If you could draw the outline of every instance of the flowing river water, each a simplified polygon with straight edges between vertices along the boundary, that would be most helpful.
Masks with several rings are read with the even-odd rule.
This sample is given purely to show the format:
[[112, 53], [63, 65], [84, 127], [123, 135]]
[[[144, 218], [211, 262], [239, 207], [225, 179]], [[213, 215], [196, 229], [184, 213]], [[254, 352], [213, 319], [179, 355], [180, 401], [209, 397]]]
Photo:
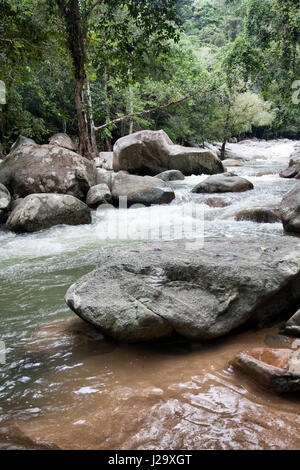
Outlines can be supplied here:
[[[192, 187], [207, 176], [193, 176], [172, 184], [176, 191], [176, 198], [170, 205], [126, 210], [110, 210], [93, 216], [93, 225], [74, 227], [60, 226], [35, 234], [17, 235], [0, 230], [0, 338], [6, 345], [6, 363], [0, 366], [0, 448], [125, 449], [300, 449], [300, 399], [296, 396], [275, 396], [259, 388], [231, 368], [230, 363], [236, 353], [244, 349], [270, 344], [278, 330], [278, 325], [265, 330], [242, 332], [206, 344], [190, 343], [178, 339], [153, 345], [122, 345], [103, 337], [71, 313], [63, 299], [67, 288], [81, 276], [95, 267], [104, 250], [112, 250], [133, 240], [106, 240], [102, 235], [114, 224], [129, 224], [131, 234], [139, 233], [140, 243], [147, 239], [147, 220], [150, 210], [163, 223], [182, 224], [186, 213], [183, 207], [202, 206], [205, 214], [204, 237], [224, 237], [257, 236], [263, 240], [263, 236], [284, 237], [281, 223], [265, 224], [235, 221], [234, 216], [239, 210], [279, 203], [294, 181], [280, 178], [277, 173], [288, 166], [289, 157], [296, 142], [281, 139], [277, 141], [249, 141], [230, 145], [231, 150], [247, 160], [243, 167], [229, 169], [253, 182], [255, 189], [246, 193], [218, 195], [220, 199], [231, 204], [223, 208], [211, 208], [202, 203], [209, 195], [190, 194]], [[172, 232], [166, 231], [166, 238], [172, 238]]]

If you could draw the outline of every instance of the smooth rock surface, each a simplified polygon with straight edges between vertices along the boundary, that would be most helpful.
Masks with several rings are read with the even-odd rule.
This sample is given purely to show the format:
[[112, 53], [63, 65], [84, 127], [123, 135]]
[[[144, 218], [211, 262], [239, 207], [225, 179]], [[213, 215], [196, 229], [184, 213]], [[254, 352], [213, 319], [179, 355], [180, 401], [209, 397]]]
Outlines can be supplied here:
[[72, 196], [68, 195], [52, 194], [35, 194], [25, 197], [23, 200], [14, 210], [10, 215], [6, 223], [6, 229], [16, 232], [34, 232], [52, 227], [53, 226], [63, 224], [72, 225], [89, 224], [91, 221], [91, 215], [90, 210], [86, 204]]
[[126, 170], [131, 173], [145, 175], [156, 175], [164, 171], [173, 169], [179, 170], [185, 175], [190, 175], [194, 174], [198, 175], [203, 173], [208, 174], [222, 173], [224, 170], [222, 163], [215, 153], [207, 149], [183, 147], [179, 145], [175, 145], [163, 130], [157, 131], [144, 130], [121, 138], [114, 145], [113, 169], [117, 172], [121, 170]]
[[160, 179], [148, 176], [143, 177], [141, 176], [131, 175], [121, 172], [120, 172], [112, 176], [111, 191], [114, 204], [118, 205], [121, 197], [122, 198], [126, 197], [128, 207], [134, 204], [142, 204], [148, 206], [155, 204], [166, 204], [171, 202], [175, 198], [175, 194], [173, 190], [167, 186], [167, 184]]
[[233, 159], [226, 159], [222, 161], [223, 164], [225, 168], [229, 167], [241, 167], [245, 165], [241, 162], [241, 161]]
[[36, 193], [48, 193], [69, 194], [80, 199], [85, 201], [88, 190], [96, 184], [96, 169], [93, 163], [76, 153], [62, 147], [51, 145], [22, 145], [7, 156], [0, 167], [0, 183], [4, 184], [10, 192], [16, 198], [25, 196]]
[[280, 213], [285, 231], [289, 233], [293, 233], [297, 234], [300, 233], [300, 182], [297, 181], [291, 189], [284, 197], [280, 206]]
[[300, 247], [296, 238], [285, 238], [247, 239], [205, 239], [204, 248], [186, 249], [185, 243], [167, 242], [142, 245], [116, 251], [114, 255], [103, 255], [100, 266], [71, 286], [66, 294], [65, 299], [70, 308], [82, 318], [98, 327], [107, 335], [129, 342], [147, 341], [168, 336], [174, 331], [189, 339], [204, 340], [222, 336], [245, 324], [262, 324], [281, 318], [288, 310], [293, 310], [300, 299]]
[[215, 193], [238, 192], [244, 192], [253, 189], [253, 184], [246, 179], [238, 176], [230, 172], [231, 173], [225, 173], [218, 175], [214, 175], [207, 178], [192, 189], [192, 193]]

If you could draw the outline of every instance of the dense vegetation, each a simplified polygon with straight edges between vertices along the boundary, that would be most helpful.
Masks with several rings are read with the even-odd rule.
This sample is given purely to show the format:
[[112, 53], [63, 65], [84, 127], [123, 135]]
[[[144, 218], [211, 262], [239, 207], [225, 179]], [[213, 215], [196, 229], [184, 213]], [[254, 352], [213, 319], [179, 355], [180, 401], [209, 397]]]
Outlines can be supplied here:
[[111, 149], [113, 142], [121, 136], [143, 128], [163, 128], [175, 142], [199, 146], [205, 141], [226, 141], [233, 136], [251, 135], [268, 138], [281, 136], [300, 137], [300, 109], [296, 99], [292, 100], [296, 80], [300, 78], [300, 0], [82, 0], [0, 0], [0, 78], [6, 85], [6, 103], [0, 104], [0, 140], [3, 154], [7, 152], [11, 144], [20, 133], [43, 143], [51, 134], [65, 131], [73, 137], [79, 136], [79, 147], [82, 154], [90, 157], [99, 149]]

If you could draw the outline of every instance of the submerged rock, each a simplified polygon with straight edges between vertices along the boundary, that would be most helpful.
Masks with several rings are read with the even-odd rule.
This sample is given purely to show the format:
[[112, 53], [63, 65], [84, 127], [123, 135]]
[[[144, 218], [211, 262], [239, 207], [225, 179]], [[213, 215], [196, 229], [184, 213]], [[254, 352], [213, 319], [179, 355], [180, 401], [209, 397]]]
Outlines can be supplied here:
[[107, 204], [111, 203], [112, 198], [110, 190], [108, 186], [109, 185], [102, 183], [104, 184], [99, 184], [90, 188], [89, 193], [88, 191], [86, 203], [89, 207], [94, 208], [95, 208], [102, 204]]
[[158, 178], [147, 176], [143, 177], [139, 176], [126, 174], [125, 172], [120, 172], [112, 176], [112, 189], [111, 191], [114, 204], [118, 205], [120, 201], [120, 198], [127, 198], [127, 203], [128, 207], [134, 204], [142, 204], [146, 206], [149, 206], [153, 204], [166, 204], [171, 202], [175, 198], [175, 194], [173, 190], [167, 186], [167, 184]]
[[285, 231], [291, 233], [300, 234], [300, 182], [296, 182], [292, 188], [284, 197], [280, 206], [280, 213]]
[[192, 193], [215, 193], [238, 192], [244, 192], [250, 190], [254, 188], [252, 183], [246, 179], [238, 176], [233, 173], [229, 172], [218, 175], [214, 175], [207, 178], [192, 189]]
[[230, 203], [223, 200], [219, 198], [209, 198], [205, 200], [204, 203], [210, 207], [217, 208], [221, 208], [226, 207], [230, 205]]
[[73, 225], [87, 224], [91, 223], [91, 215], [90, 210], [86, 204], [72, 196], [68, 195], [50, 194], [36, 194], [25, 197], [23, 200], [13, 211], [10, 215], [6, 223], [6, 229], [16, 232], [34, 232], [52, 227], [53, 226], [62, 224]]
[[280, 218], [279, 208], [269, 208], [267, 207], [263, 208], [253, 208], [245, 210], [239, 211], [235, 216], [236, 221], [252, 221], [258, 223], [272, 223], [281, 222], [281, 216]]
[[241, 167], [245, 165], [241, 162], [241, 161], [233, 159], [226, 159], [222, 161], [223, 164], [225, 168], [229, 167]]
[[293, 351], [286, 349], [259, 348], [240, 353], [233, 362], [233, 366], [243, 371], [256, 382], [268, 389], [274, 392], [278, 393], [295, 392], [300, 390], [300, 349]]
[[144, 245], [117, 251], [116, 254], [104, 256], [99, 267], [71, 286], [66, 294], [65, 299], [70, 308], [82, 318], [101, 329], [107, 335], [129, 342], [148, 341], [167, 336], [174, 332], [190, 339], [205, 340], [222, 336], [247, 323], [260, 325], [279, 318], [296, 304], [300, 297], [300, 262], [299, 247], [295, 238], [263, 239], [205, 239], [204, 248], [187, 249], [184, 243], [166, 242]]
[[26, 144], [19, 147], [9, 154], [0, 166], [0, 182], [6, 186], [14, 197], [24, 197], [30, 194], [39, 193], [50, 193], [69, 194], [80, 199], [85, 201], [86, 195], [89, 189], [96, 184], [96, 169], [93, 163], [73, 151], [54, 145], [46, 145]]
[[295, 165], [288, 168], [287, 169], [282, 171], [279, 176], [282, 178], [293, 178], [297, 176], [299, 171]]
[[182, 172], [178, 170], [167, 170], [155, 176], [155, 177], [167, 182], [168, 181], [184, 180], [185, 177], [184, 176]]
[[185, 175], [189, 175], [194, 174], [198, 175], [203, 173], [208, 174], [222, 173], [224, 170], [221, 160], [211, 150], [196, 148], [183, 147], [179, 145], [175, 145], [163, 130], [157, 131], [144, 130], [121, 138], [114, 144], [114, 154], [113, 167], [114, 171], [126, 170], [131, 173], [145, 175], [156, 175], [167, 170], [179, 170]]

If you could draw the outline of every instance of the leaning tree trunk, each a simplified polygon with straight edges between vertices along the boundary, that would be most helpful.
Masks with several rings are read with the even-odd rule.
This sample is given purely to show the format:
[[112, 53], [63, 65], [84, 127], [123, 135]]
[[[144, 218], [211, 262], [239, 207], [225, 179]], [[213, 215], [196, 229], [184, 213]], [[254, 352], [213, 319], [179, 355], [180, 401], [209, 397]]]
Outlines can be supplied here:
[[89, 80], [86, 80], [86, 87], [88, 102], [89, 116], [90, 128], [91, 142], [92, 146], [92, 150], [94, 158], [98, 156], [98, 150], [97, 146], [95, 128], [93, 116], [93, 109], [91, 92]]

